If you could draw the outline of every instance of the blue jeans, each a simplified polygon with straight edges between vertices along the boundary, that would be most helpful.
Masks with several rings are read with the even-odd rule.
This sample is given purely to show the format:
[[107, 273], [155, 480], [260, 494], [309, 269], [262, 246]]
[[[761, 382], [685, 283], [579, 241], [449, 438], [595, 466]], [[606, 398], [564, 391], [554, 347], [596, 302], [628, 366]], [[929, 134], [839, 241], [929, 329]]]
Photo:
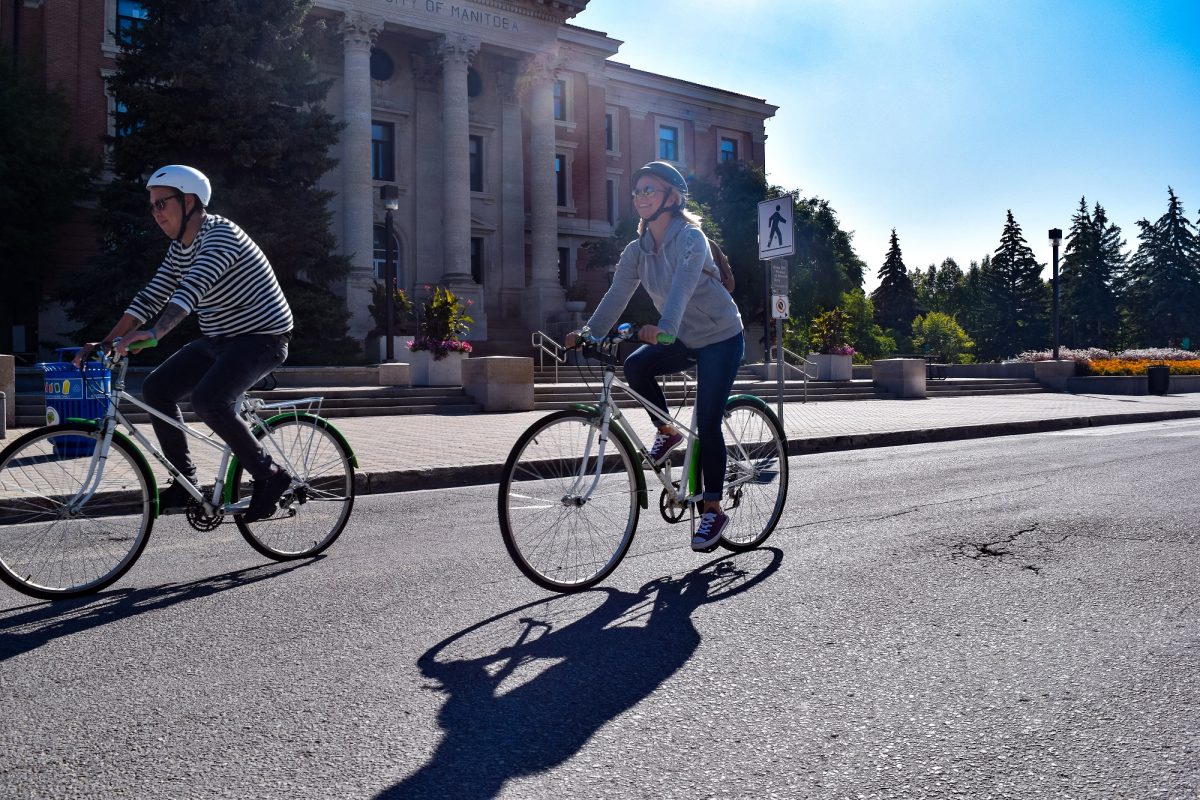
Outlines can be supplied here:
[[[703, 486], [703, 501], [716, 501], [721, 499], [726, 467], [726, 451], [722, 425], [724, 409], [744, 354], [744, 335], [740, 332], [727, 339], [692, 351], [678, 341], [669, 345], [642, 345], [624, 361], [625, 378], [630, 387], [663, 411], [667, 412], [667, 402], [656, 377], [683, 371], [695, 365], [698, 370], [695, 403], [696, 426], [700, 443], [700, 464]], [[656, 428], [661, 427], [662, 421], [651, 415]]]
[[[243, 393], [287, 359], [289, 335], [248, 334], [225, 338], [206, 337], [192, 341], [171, 356], [146, 377], [143, 387], [143, 398], [148, 405], [182, 424], [182, 418], [177, 402], [190, 393], [193, 412], [227, 443], [251, 476], [257, 480], [269, 475], [273, 461], [236, 412]], [[164, 456], [189, 480], [197, 482], [196, 468], [190, 454], [186, 434], [153, 416], [151, 420]]]

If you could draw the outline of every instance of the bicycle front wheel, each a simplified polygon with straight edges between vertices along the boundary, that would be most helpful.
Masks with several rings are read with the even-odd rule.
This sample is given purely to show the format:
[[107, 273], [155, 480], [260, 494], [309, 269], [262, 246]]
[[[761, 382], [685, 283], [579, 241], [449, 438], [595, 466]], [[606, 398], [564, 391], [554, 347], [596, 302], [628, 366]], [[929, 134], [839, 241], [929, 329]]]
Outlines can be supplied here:
[[[271, 517], [247, 524], [239, 514], [234, 516], [235, 523], [246, 541], [260, 554], [276, 560], [287, 560], [316, 555], [331, 545], [345, 528], [353, 508], [355, 487], [353, 455], [344, 441], [324, 418], [296, 416], [279, 420], [258, 432], [264, 447], [280, 467], [288, 470], [294, 480], [281, 501], [284, 507]], [[252, 494], [253, 484], [240, 461], [234, 468], [230, 492], [234, 501]]]
[[518, 440], [505, 463], [499, 487], [498, 512], [504, 543], [514, 562], [528, 578], [542, 587], [559, 592], [577, 591], [594, 585], [614, 571], [631, 544], [639, 517], [638, 462], [624, 437], [611, 430], [601, 458], [598, 418], [580, 410], [563, 410], [536, 422]]
[[88, 425], [65, 424], [28, 432], [0, 452], [0, 579], [22, 593], [45, 599], [67, 598], [95, 592], [119, 579], [136, 561], [148, 541], [154, 518], [153, 495], [155, 483], [142, 455], [126, 439], [113, 437], [105, 460], [94, 457], [102, 438], [98, 429]]
[[722, 505], [729, 519], [719, 544], [727, 549], [740, 552], [760, 546], [772, 533], [780, 518], [786, 499], [788, 487], [788, 463], [786, 439], [776, 416], [759, 399], [747, 397], [734, 397], [726, 405], [725, 433], [727, 454], [726, 480]]

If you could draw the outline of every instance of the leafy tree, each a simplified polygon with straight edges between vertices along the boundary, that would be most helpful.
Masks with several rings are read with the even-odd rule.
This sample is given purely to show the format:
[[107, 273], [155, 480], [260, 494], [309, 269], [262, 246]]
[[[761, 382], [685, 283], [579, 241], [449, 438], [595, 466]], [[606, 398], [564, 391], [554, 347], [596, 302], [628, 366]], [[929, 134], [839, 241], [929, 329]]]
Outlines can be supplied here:
[[981, 294], [979, 329], [975, 334], [981, 359], [996, 359], [1031, 349], [1044, 347], [1048, 338], [1048, 311], [1049, 289], [1041, 277], [1042, 265], [1037, 262], [1010, 210], [1002, 233], [1001, 242], [987, 268], [980, 270]]
[[843, 295], [840, 304], [849, 319], [847, 333], [850, 343], [862, 360], [867, 361], [878, 358], [885, 358], [895, 353], [897, 349], [895, 339], [887, 335], [876, 322], [874, 309], [872, 301], [861, 288]]
[[1195, 342], [1200, 335], [1200, 247], [1193, 224], [1185, 217], [1182, 203], [1170, 187], [1167, 212], [1153, 224], [1144, 219], [1138, 221], [1140, 245], [1130, 264], [1127, 300], [1130, 321], [1135, 335], [1142, 346], [1176, 346], [1186, 337]]
[[904, 264], [896, 230], [892, 229], [888, 251], [883, 265], [878, 273], [881, 283], [872, 294], [877, 321], [885, 330], [907, 333], [916, 314], [916, 293], [912, 281]]
[[813, 319], [819, 311], [832, 309], [838, 306], [843, 294], [862, 287], [866, 266], [853, 250], [851, 233], [842, 230], [835, 211], [826, 200], [817, 197], [801, 198], [798, 191], [793, 194], [794, 206], [796, 255], [790, 272], [789, 293], [794, 316], [804, 320]]
[[[736, 280], [734, 297], [746, 323], [762, 320], [766, 310], [766, 276], [764, 267], [758, 258], [757, 223], [754, 211], [758, 203], [768, 197], [768, 186], [763, 168], [740, 161], [731, 161], [718, 164], [712, 181], [700, 179], [690, 184], [692, 198], [707, 208], [706, 220], [713, 223], [717, 233], [710, 234], [721, 246], [728, 258]], [[774, 189], [776, 197], [780, 191]]]
[[0, 263], [8, 267], [3, 271], [4, 289], [0, 294], [0, 352], [13, 352], [12, 325], [24, 325], [32, 332], [37, 326], [38, 310], [43, 306], [47, 290], [44, 265], [60, 231], [54, 223], [72, 216], [75, 203], [89, 194], [93, 167], [86, 155], [69, 141], [69, 106], [60, 92], [46, 89], [34, 70], [28, 69], [5, 50], [0, 48]]
[[912, 340], [917, 351], [940, 354], [949, 363], [970, 363], [970, 351], [975, 344], [952, 316], [942, 312], [932, 311], [925, 315], [915, 317], [912, 326]]
[[[1085, 198], [1081, 198], [1079, 207], [1073, 217], [1060, 270], [1061, 319], [1071, 320], [1071, 347], [1090, 346], [1110, 349], [1115, 346], [1120, 321], [1117, 290], [1125, 265], [1124, 244], [1117, 226], [1108, 222], [1104, 209], [1097, 203], [1093, 214], [1089, 212]], [[1083, 334], [1083, 342], [1075, 341], [1080, 330]]]
[[101, 196], [102, 254], [66, 297], [83, 335], [103, 334], [156, 269], [168, 244], [147, 213], [143, 175], [163, 164], [185, 163], [204, 171], [214, 183], [212, 212], [231, 218], [253, 238], [269, 258], [296, 317], [292, 362], [346, 361], [355, 356], [358, 347], [346, 337], [348, 310], [330, 287], [347, 273], [350, 260], [336, 254], [328, 203], [333, 193], [318, 189], [318, 180], [335, 164], [329, 149], [337, 142], [340, 124], [321, 107], [330, 82], [319, 78], [309, 52], [321, 31], [301, 25], [312, 0], [144, 0], [145, 24], [129, 31], [108, 86], [119, 108], [115, 121], [119, 134], [110, 141], [114, 178]]

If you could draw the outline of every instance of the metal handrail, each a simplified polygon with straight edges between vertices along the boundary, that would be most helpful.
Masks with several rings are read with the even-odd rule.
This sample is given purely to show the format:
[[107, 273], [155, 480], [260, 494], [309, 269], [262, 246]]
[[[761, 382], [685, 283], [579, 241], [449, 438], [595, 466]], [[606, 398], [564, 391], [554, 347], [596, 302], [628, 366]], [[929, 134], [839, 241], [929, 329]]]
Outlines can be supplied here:
[[[779, 345], [772, 345], [768, 351], [770, 363], [778, 361], [777, 354], [780, 349], [784, 355], [783, 365], [792, 369], [799, 371], [803, 378], [803, 398], [802, 402], [807, 402], [807, 395], [808, 381], [811, 379], [806, 367], [812, 366], [816, 367], [816, 363]], [[803, 367], [788, 361], [788, 357], [804, 365]]]
[[554, 378], [556, 385], [558, 381], [558, 365], [566, 363], [568, 350], [549, 335], [539, 330], [532, 332], [531, 343], [537, 353], [539, 361], [539, 368], [544, 368], [544, 358], [548, 355], [554, 360]]

